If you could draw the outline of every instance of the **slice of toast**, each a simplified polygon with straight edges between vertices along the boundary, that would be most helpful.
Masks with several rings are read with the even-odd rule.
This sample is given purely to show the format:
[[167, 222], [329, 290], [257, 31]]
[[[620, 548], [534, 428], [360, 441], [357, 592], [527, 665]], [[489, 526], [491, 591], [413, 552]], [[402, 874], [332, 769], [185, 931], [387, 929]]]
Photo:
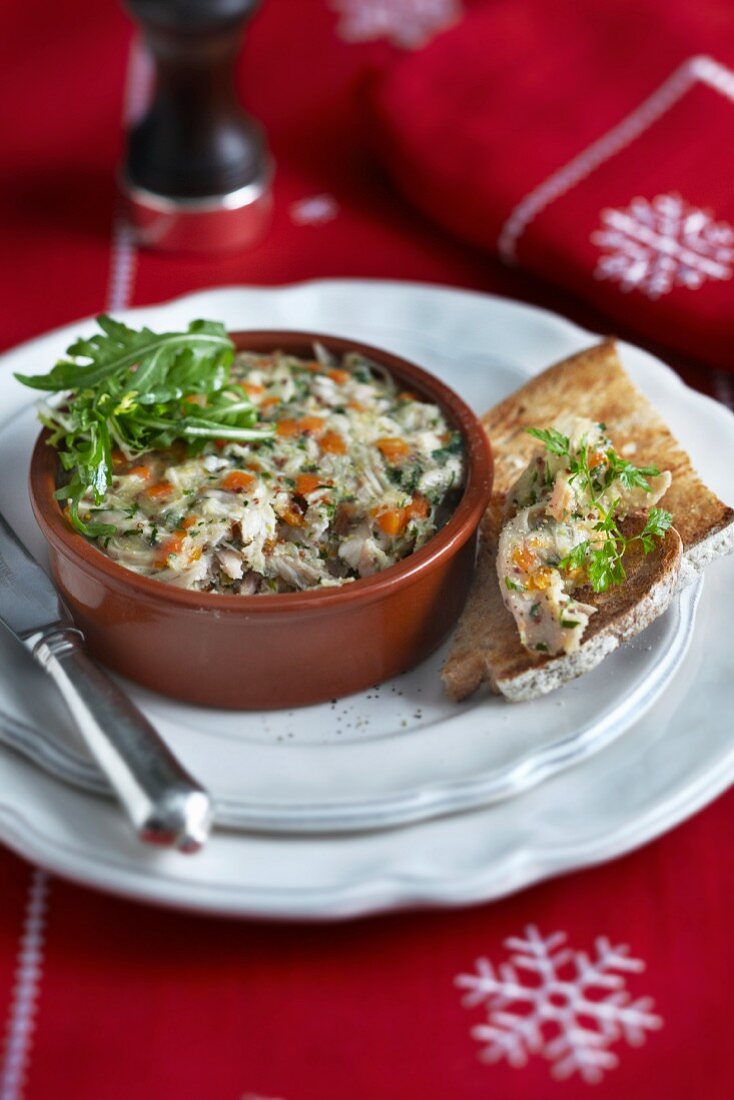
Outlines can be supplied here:
[[[613, 587], [603, 593], [596, 593], [588, 586], [573, 593], [576, 598], [599, 609], [590, 619], [579, 650], [569, 655], [535, 657], [521, 644], [517, 624], [502, 600], [495, 563], [504, 497], [496, 494], [487, 512], [476, 572], [465, 609], [453, 638], [451, 650], [442, 673], [445, 690], [455, 700], [465, 699], [486, 680], [492, 690], [514, 701], [524, 701], [543, 695], [593, 668], [624, 641], [636, 635], [667, 609], [677, 587], [683, 545], [679, 534], [671, 528], [650, 554], [624, 560], [628, 576], [624, 585]], [[632, 527], [624, 527], [628, 536], [635, 532]], [[638, 530], [644, 521], [637, 521]]]
[[[455, 701], [468, 697], [486, 680], [492, 689], [514, 700], [532, 699], [591, 669], [619, 644], [639, 632], [666, 609], [677, 587], [689, 583], [711, 559], [734, 549], [734, 511], [722, 503], [700, 480], [690, 461], [648, 400], [636, 389], [621, 366], [613, 341], [606, 341], [542, 372], [486, 414], [482, 420], [493, 445], [495, 462], [494, 497], [482, 523], [483, 538], [475, 578], [442, 673], [445, 690]], [[596, 606], [578, 653], [556, 657], [534, 657], [522, 646], [515, 621], [502, 600], [495, 564], [503, 498], [537, 449], [537, 441], [525, 432], [526, 427], [546, 427], [567, 411], [605, 423], [618, 453], [639, 465], [653, 465], [672, 474], [673, 482], [659, 505], [673, 513], [675, 527], [649, 556], [627, 563], [628, 578], [625, 584], [596, 595], [586, 588], [577, 597]]]

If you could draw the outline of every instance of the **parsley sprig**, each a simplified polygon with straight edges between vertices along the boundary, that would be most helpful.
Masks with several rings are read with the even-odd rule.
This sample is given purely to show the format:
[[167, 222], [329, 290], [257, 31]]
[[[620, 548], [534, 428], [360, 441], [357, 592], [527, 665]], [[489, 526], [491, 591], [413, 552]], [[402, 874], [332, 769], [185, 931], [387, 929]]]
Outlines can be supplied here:
[[547, 451], [551, 454], [567, 458], [572, 481], [577, 479], [581, 482], [582, 488], [588, 492], [595, 504], [598, 496], [618, 480], [625, 489], [631, 490], [637, 487], [649, 492], [651, 487], [647, 478], [658, 476], [660, 472], [656, 466], [635, 467], [632, 463], [618, 455], [614, 449], [609, 447], [602, 451], [605, 460], [591, 467], [589, 447], [585, 441], [575, 452], [571, 448], [570, 439], [557, 430], [552, 428], [546, 430], [527, 428], [527, 433], [543, 442]]
[[79, 504], [89, 494], [96, 505], [100, 505], [112, 481], [112, 449], [119, 448], [130, 458], [149, 450], [168, 447], [177, 439], [196, 447], [213, 438], [242, 442], [261, 440], [272, 436], [272, 427], [257, 427], [257, 410], [241, 388], [228, 383], [235, 348], [221, 323], [194, 320], [185, 332], [156, 333], [147, 328], [135, 330], [104, 314], [96, 319], [101, 331], [90, 337], [76, 340], [48, 374], [31, 376], [16, 374], [17, 380], [34, 389], [66, 395], [58, 406], [44, 405], [38, 417], [51, 432], [49, 443], [58, 449], [61, 465], [71, 476], [55, 495], [68, 503], [69, 515], [76, 528], [89, 537], [113, 534], [115, 527], [81, 518]]
[[573, 550], [557, 564], [560, 570], [586, 569], [590, 583], [595, 592], [604, 592], [612, 585], [622, 584], [627, 577], [623, 561], [624, 556], [630, 547], [639, 542], [645, 554], [649, 554], [654, 548], [656, 538], [662, 538], [672, 523], [672, 515], [663, 509], [651, 508], [644, 527], [637, 535], [626, 537], [620, 530], [615, 518], [614, 507], [595, 525], [594, 530], [606, 533], [600, 544], [585, 540], [575, 546]]
[[654, 549], [655, 540], [663, 537], [672, 524], [672, 513], [657, 507], [650, 508], [643, 530], [628, 538], [620, 530], [617, 520], [621, 517], [622, 501], [617, 497], [606, 509], [599, 498], [616, 482], [626, 489], [641, 488], [647, 492], [652, 491], [648, 478], [660, 475], [656, 466], [637, 467], [620, 456], [609, 446], [602, 452], [605, 460], [591, 467], [589, 461], [589, 447], [585, 441], [574, 451], [567, 436], [552, 428], [545, 430], [527, 428], [527, 433], [543, 442], [549, 454], [567, 458], [571, 481], [578, 480], [583, 490], [588, 493], [591, 506], [600, 517], [593, 529], [599, 533], [599, 539], [579, 542], [568, 555], [559, 561], [557, 568], [563, 571], [583, 570], [595, 592], [604, 592], [612, 585], [622, 584], [627, 576], [623, 560], [629, 548], [639, 542], [646, 556]]
[[569, 454], [570, 444], [569, 438], [554, 428], [547, 429], [527, 428], [526, 433], [543, 442], [547, 451], [552, 454], [560, 456], [566, 456]]

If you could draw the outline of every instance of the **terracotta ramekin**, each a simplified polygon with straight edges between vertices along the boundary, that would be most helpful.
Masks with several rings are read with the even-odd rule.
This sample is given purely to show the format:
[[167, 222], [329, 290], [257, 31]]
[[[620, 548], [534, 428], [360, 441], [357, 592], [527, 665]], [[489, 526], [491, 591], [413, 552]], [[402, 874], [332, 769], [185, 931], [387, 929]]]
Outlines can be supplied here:
[[56, 452], [46, 444], [47, 432], [42, 432], [33, 450], [30, 472], [30, 495], [35, 516], [49, 545], [52, 576], [77, 625], [84, 632], [91, 653], [115, 671], [155, 691], [193, 703], [229, 708], [259, 709], [301, 706], [347, 695], [401, 673], [426, 658], [453, 626], [465, 601], [474, 566], [478, 523], [490, 497], [493, 467], [489, 442], [476, 416], [460, 398], [435, 377], [399, 357], [355, 341], [308, 333], [261, 331], [232, 333], [237, 348], [266, 352], [279, 349], [310, 358], [315, 340], [338, 355], [353, 348], [387, 367], [402, 386], [437, 403], [465, 440], [467, 471], [464, 493], [446, 525], [419, 551], [381, 573], [332, 590], [240, 597], [181, 590], [123, 569], [69, 526], [54, 495], [59, 467]]

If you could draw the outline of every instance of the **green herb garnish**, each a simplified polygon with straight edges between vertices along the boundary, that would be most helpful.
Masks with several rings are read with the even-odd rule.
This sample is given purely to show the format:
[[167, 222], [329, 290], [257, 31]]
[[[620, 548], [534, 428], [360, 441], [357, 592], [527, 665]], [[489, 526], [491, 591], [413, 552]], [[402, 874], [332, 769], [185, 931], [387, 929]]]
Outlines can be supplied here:
[[[578, 479], [591, 496], [594, 503], [598, 494], [608, 488], [615, 480], [619, 480], [624, 488], [629, 490], [638, 487], [650, 492], [648, 477], [658, 476], [661, 471], [655, 466], [637, 467], [627, 460], [619, 456], [613, 448], [608, 448], [603, 451], [606, 461], [590, 469], [588, 446], [584, 441], [576, 452], [572, 452], [569, 438], [553, 428], [545, 430], [529, 428], [525, 432], [544, 443], [546, 449], [550, 454], [567, 458], [572, 481]], [[553, 483], [548, 465], [546, 463], [546, 483]]]
[[596, 592], [604, 592], [613, 584], [622, 584], [626, 578], [623, 558], [629, 547], [639, 541], [646, 555], [654, 549], [654, 539], [663, 537], [672, 524], [672, 514], [660, 508], [651, 508], [643, 530], [636, 535], [626, 538], [620, 530], [615, 519], [615, 507], [619, 502], [615, 501], [608, 513], [595, 525], [594, 529], [607, 535], [601, 545], [595, 546], [588, 540], [581, 542], [564, 558], [559, 562], [558, 568], [562, 570], [583, 568], [587, 571], [590, 584]]
[[646, 555], [654, 549], [655, 540], [663, 537], [672, 524], [672, 514], [663, 509], [654, 507], [650, 509], [644, 528], [639, 534], [627, 538], [621, 533], [617, 521], [621, 514], [622, 501], [616, 498], [607, 509], [601, 504], [600, 497], [616, 480], [626, 489], [640, 488], [647, 492], [652, 491], [648, 479], [661, 473], [655, 466], [637, 467], [619, 456], [611, 446], [602, 451], [606, 460], [590, 468], [588, 444], [584, 441], [576, 451], [572, 451], [569, 438], [553, 428], [546, 430], [527, 428], [527, 433], [543, 442], [547, 451], [554, 455], [567, 458], [571, 481], [578, 480], [590, 499], [590, 505], [600, 518], [593, 528], [600, 534], [599, 540], [585, 540], [578, 544], [556, 566], [561, 570], [584, 570], [594, 591], [603, 592], [611, 586], [623, 583], [626, 578], [623, 558], [629, 547], [639, 541]]
[[570, 440], [556, 429], [552, 428], [545, 430], [533, 428], [527, 428], [526, 433], [543, 442], [547, 451], [552, 454], [564, 456], [569, 454]]
[[35, 389], [67, 395], [59, 406], [44, 405], [38, 418], [52, 431], [48, 442], [59, 450], [60, 465], [71, 475], [67, 483], [55, 493], [58, 499], [67, 501], [70, 518], [76, 528], [91, 537], [115, 533], [112, 525], [85, 521], [79, 514], [80, 503], [88, 493], [98, 506], [112, 483], [112, 448], [119, 448], [129, 460], [149, 450], [169, 447], [177, 439], [196, 447], [213, 438], [239, 442], [268, 439], [273, 433], [273, 427], [256, 427], [257, 411], [242, 388], [230, 385], [229, 374], [235, 349], [222, 324], [200, 320], [190, 323], [186, 332], [156, 333], [147, 328], [136, 331], [104, 314], [96, 319], [102, 332], [76, 340], [48, 374], [32, 376], [16, 374], [18, 381]]
[[656, 466], [636, 467], [631, 463], [617, 455], [612, 448], [605, 452], [608, 465], [605, 475], [606, 488], [615, 480], [619, 480], [623, 487], [629, 490], [638, 487], [650, 492], [650, 486], [647, 478], [657, 476], [661, 473]]
[[463, 449], [463, 440], [460, 432], [452, 431], [449, 440], [443, 447], [433, 451], [432, 456], [433, 460], [440, 466], [444, 466], [451, 457], [462, 453]]

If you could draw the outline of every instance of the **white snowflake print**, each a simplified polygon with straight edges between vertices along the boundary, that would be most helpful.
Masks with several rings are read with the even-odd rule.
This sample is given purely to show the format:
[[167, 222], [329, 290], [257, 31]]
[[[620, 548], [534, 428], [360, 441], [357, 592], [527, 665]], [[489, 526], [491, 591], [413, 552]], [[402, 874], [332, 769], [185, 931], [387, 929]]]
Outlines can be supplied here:
[[512, 1067], [523, 1067], [531, 1054], [541, 1054], [553, 1063], [553, 1075], [561, 1080], [577, 1072], [587, 1083], [595, 1083], [618, 1064], [618, 1057], [608, 1048], [622, 1037], [631, 1045], [641, 1045], [647, 1031], [662, 1027], [662, 1019], [653, 1013], [653, 1003], [648, 996], [634, 1000], [626, 989], [624, 974], [642, 971], [645, 964], [629, 956], [627, 946], [612, 946], [604, 936], [596, 939], [594, 956], [565, 947], [566, 934], [558, 931], [544, 939], [533, 925], [526, 927], [524, 938], [509, 937], [504, 945], [513, 954], [496, 969], [486, 958], [477, 960], [475, 973], [458, 975], [456, 985], [467, 990], [463, 1003], [470, 1008], [483, 1003], [487, 1013], [487, 1021], [472, 1028], [472, 1036], [484, 1045], [480, 1056], [491, 1064], [505, 1059]]
[[689, 204], [677, 194], [662, 194], [651, 200], [637, 197], [625, 209], [604, 209], [600, 216], [602, 228], [592, 234], [591, 240], [605, 251], [598, 261], [595, 278], [617, 281], [623, 291], [638, 290], [654, 301], [677, 287], [698, 289], [708, 280], [726, 280], [732, 277], [734, 261], [734, 227], [723, 221], [716, 221], [710, 212]]
[[340, 14], [341, 18], [336, 31], [346, 41], [353, 42], [385, 38], [393, 45], [407, 49], [416, 49], [422, 47], [438, 32], [457, 22], [463, 14], [461, 0], [331, 0], [331, 7]]
[[293, 222], [298, 225], [317, 225], [324, 224], [334, 219], [339, 211], [338, 203], [332, 195], [324, 193], [297, 200], [290, 205], [290, 215]]

